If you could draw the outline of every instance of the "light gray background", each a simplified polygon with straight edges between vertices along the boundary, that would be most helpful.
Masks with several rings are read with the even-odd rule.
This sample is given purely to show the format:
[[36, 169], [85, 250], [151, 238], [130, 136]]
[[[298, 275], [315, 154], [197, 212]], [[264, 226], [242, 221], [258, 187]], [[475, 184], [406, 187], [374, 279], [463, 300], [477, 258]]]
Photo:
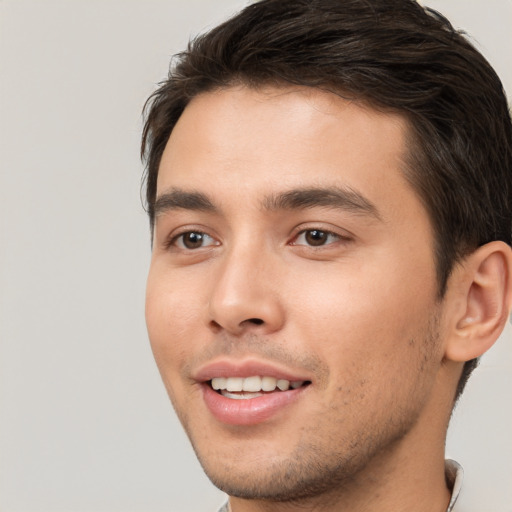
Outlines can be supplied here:
[[[248, 3], [238, 0], [146, 0], [0, 0], [0, 235], [0, 512], [107, 512], [214, 511], [224, 498], [205, 478], [168, 403], [148, 345], [143, 315], [145, 277], [150, 255], [147, 222], [139, 198], [140, 164], [138, 156], [142, 103], [166, 73], [170, 56], [184, 47], [190, 37]], [[465, 512], [512, 512], [512, 335], [510, 326], [471, 380], [450, 429], [447, 453], [466, 467]], [[500, 74], [512, 95], [511, 35], [512, 0], [432, 0], [428, 3], [449, 15], [456, 26], [468, 29]]]

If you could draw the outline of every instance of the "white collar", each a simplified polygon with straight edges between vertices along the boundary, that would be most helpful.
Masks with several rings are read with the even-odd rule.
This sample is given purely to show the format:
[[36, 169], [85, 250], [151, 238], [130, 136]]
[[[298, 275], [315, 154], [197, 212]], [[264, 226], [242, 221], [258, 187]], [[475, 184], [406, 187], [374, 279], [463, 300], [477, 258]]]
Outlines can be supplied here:
[[464, 473], [462, 466], [455, 461], [450, 459], [446, 459], [445, 464], [445, 471], [447, 482], [451, 490], [451, 499], [448, 507], [447, 512], [457, 512], [454, 510], [454, 506], [460, 493], [462, 485]]

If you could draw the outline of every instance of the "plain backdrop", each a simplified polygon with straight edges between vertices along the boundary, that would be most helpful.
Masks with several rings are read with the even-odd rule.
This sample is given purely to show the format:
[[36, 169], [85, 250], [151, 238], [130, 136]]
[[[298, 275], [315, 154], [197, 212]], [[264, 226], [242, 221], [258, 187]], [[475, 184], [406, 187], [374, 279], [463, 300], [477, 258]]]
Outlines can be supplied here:
[[[212, 26], [248, 2], [233, 0], [0, 0], [0, 499], [0, 512], [178, 512], [215, 511], [224, 499], [203, 474], [170, 407], [149, 349], [143, 316], [145, 278], [150, 256], [148, 225], [140, 200], [141, 163], [138, 156], [143, 102], [166, 73], [171, 55], [183, 48], [189, 37]], [[466, 467], [464, 512], [512, 512], [512, 336], [510, 327], [477, 369], [455, 414], [449, 434], [447, 453]], [[510, 95], [512, 90], [512, 2], [508, 0], [432, 0], [427, 3], [447, 14], [457, 27], [465, 28], [501, 75]]]

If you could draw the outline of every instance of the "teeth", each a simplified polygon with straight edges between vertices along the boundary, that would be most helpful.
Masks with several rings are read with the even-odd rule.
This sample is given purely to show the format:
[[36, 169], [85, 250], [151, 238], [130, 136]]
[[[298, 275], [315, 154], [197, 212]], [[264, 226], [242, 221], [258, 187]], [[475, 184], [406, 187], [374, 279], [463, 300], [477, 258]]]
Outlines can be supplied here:
[[250, 393], [245, 392], [239, 393], [231, 393], [227, 391], [224, 390], [220, 393], [224, 396], [228, 398], [239, 400], [249, 399], [256, 398], [264, 395], [262, 394], [264, 393], [256, 393], [248, 392]]
[[245, 379], [236, 377], [234, 378], [228, 378], [226, 383], [226, 387], [227, 391], [234, 392], [238, 392], [243, 390], [243, 384], [244, 380]]
[[[270, 392], [275, 391], [277, 387], [280, 391], [285, 391], [291, 388], [296, 389], [302, 386], [305, 381], [290, 381], [283, 379], [277, 379], [273, 377], [263, 376], [265, 377], [255, 376], [245, 378], [237, 377], [216, 377], [211, 380], [211, 385], [214, 390], [217, 390], [231, 392], [240, 392], [257, 393], [261, 391]], [[222, 393], [226, 396], [230, 393]]]
[[291, 383], [287, 380], [282, 379], [277, 381], [277, 386], [281, 391], [285, 391], [289, 389], [290, 384]]
[[214, 390], [225, 389], [226, 389], [227, 378], [226, 380], [226, 378], [218, 377], [219, 378], [212, 379], [212, 386]]
[[264, 377], [260, 380], [262, 380], [262, 390], [265, 391], [274, 391], [276, 387], [277, 383], [277, 379], [272, 377]]
[[243, 381], [243, 385], [242, 389], [243, 391], [256, 392], [260, 391], [262, 387], [262, 379], [258, 376], [252, 376], [254, 377], [249, 377], [244, 379]]

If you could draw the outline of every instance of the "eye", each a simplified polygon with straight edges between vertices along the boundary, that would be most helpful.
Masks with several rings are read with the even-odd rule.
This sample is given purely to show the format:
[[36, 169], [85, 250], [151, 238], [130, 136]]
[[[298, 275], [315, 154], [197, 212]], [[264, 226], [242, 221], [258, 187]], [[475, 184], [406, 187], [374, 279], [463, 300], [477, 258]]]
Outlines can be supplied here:
[[177, 236], [172, 240], [172, 244], [176, 245], [179, 249], [192, 250], [215, 245], [218, 245], [218, 242], [212, 238], [212, 237], [205, 233], [197, 231], [190, 231], [181, 234]]
[[338, 241], [342, 238], [340, 236], [331, 232], [317, 229], [310, 229], [308, 230], [301, 231], [295, 239], [292, 245], [305, 245], [310, 246], [317, 247], [330, 244]]

